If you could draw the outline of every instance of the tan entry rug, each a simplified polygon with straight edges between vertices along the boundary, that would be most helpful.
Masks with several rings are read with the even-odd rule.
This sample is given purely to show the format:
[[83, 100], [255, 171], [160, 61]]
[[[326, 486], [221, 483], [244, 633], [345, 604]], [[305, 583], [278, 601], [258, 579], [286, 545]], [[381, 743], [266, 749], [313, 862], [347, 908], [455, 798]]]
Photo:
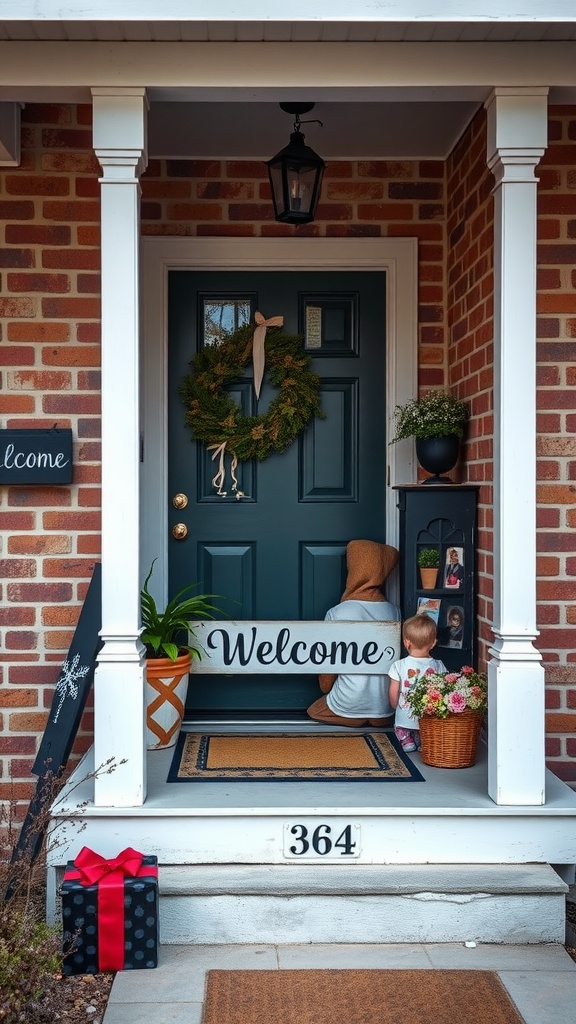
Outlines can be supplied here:
[[208, 971], [203, 1024], [522, 1024], [522, 1020], [497, 975], [489, 971], [411, 970], [218, 970]]
[[275, 734], [221, 735], [181, 732], [168, 777], [169, 782], [252, 780], [301, 781], [424, 781], [422, 775], [404, 752], [392, 730], [370, 733], [349, 735], [335, 734]]

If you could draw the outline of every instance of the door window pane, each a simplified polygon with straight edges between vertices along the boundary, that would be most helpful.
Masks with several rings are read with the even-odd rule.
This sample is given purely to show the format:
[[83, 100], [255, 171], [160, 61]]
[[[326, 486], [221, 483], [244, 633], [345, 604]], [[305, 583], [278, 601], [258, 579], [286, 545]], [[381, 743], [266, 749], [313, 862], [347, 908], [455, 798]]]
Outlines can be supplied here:
[[249, 295], [236, 296], [232, 295], [210, 295], [204, 294], [199, 296], [200, 341], [202, 345], [217, 344], [221, 342], [226, 335], [234, 332], [251, 321], [253, 309], [255, 309], [255, 296]]

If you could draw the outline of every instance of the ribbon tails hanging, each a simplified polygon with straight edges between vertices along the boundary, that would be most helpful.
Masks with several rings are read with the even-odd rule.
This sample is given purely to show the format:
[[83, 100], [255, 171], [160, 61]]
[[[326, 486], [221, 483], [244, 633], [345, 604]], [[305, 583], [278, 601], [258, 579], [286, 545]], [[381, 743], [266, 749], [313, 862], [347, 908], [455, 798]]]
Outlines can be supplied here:
[[[253, 383], [257, 401], [259, 399], [265, 368], [265, 340], [268, 327], [282, 327], [284, 323], [284, 318], [281, 314], [267, 319], [257, 310], [255, 316], [256, 325], [252, 340]], [[212, 480], [212, 485], [216, 490], [218, 496], [226, 497], [228, 493], [224, 488], [226, 477], [225, 457], [227, 450], [227, 441], [207, 445], [207, 451], [213, 451], [212, 460], [218, 460], [218, 466], [217, 471]], [[238, 459], [233, 451], [227, 452], [231, 456], [230, 473], [232, 480], [231, 491], [238, 501], [246, 495], [238, 488], [238, 480], [236, 474]]]
[[[222, 489], [226, 479], [225, 456], [227, 445], [227, 441], [213, 444], [207, 446], [208, 451], [213, 450], [212, 460], [218, 459], [218, 469], [212, 480], [212, 486], [217, 489], [218, 496], [227, 497], [227, 491]], [[232, 479], [232, 485], [231, 490], [235, 495], [236, 499], [239, 500], [245, 496], [244, 492], [238, 489], [238, 482], [235, 471], [238, 465], [238, 459], [234, 453], [230, 453], [232, 457], [230, 468], [230, 472]]]

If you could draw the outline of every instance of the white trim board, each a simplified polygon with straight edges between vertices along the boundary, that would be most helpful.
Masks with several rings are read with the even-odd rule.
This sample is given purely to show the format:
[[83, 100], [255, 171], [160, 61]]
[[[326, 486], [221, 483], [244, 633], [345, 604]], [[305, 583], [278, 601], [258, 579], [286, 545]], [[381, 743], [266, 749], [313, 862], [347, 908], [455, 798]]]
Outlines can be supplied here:
[[[290, 270], [382, 270], [386, 291], [386, 390], [387, 436], [392, 437], [393, 409], [417, 394], [417, 319], [418, 243], [416, 238], [350, 239], [309, 239], [146, 237], [142, 239], [141, 281], [142, 319], [142, 413], [143, 459], [141, 469], [140, 526], [141, 536], [141, 569], [148, 567], [156, 557], [155, 590], [159, 599], [166, 599], [168, 570], [167, 383], [167, 278], [170, 269], [215, 270], [219, 269]], [[388, 448], [388, 481], [386, 510], [387, 542], [397, 546], [399, 533], [394, 484], [415, 482], [416, 466], [413, 443], [405, 441]], [[397, 595], [390, 593], [388, 599], [397, 600]]]

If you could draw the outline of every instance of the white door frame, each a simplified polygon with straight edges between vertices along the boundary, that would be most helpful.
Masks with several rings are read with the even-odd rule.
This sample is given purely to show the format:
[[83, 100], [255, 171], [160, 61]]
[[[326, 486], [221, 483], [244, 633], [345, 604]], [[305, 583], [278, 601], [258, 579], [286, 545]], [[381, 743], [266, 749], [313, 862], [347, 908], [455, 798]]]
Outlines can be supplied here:
[[[166, 600], [168, 583], [168, 463], [167, 364], [168, 346], [167, 283], [169, 270], [194, 268], [199, 271], [223, 269], [286, 270], [382, 270], [386, 286], [386, 329], [383, 335], [386, 345], [386, 396], [387, 438], [392, 436], [394, 408], [417, 394], [418, 347], [417, 324], [418, 245], [417, 238], [347, 239], [309, 238], [267, 239], [177, 237], [143, 237], [141, 258], [142, 276], [142, 450], [140, 506], [141, 574], [157, 558], [153, 580], [155, 596], [160, 600]], [[396, 491], [391, 490], [394, 484], [415, 482], [416, 467], [413, 442], [405, 441], [388, 448], [387, 466], [386, 541], [398, 546], [398, 516]], [[389, 598], [397, 600], [399, 595], [390, 593]]]

